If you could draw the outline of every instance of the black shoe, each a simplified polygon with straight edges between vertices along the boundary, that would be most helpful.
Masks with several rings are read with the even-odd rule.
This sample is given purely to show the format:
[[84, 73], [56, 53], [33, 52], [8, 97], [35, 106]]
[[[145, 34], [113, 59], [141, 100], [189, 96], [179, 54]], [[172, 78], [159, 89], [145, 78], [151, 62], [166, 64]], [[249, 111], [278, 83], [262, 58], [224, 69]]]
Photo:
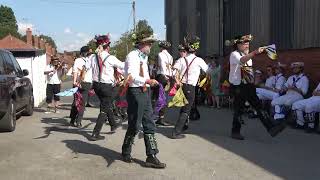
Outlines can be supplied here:
[[88, 104], [87, 102], [86, 107], [93, 107], [95, 106], [89, 103]]
[[131, 163], [132, 162], [132, 158], [131, 155], [126, 155], [122, 154], [122, 159], [124, 162]]
[[76, 127], [76, 125], [74, 121], [70, 121], [70, 126], [75, 127]]
[[284, 127], [286, 127], [284, 123], [281, 123], [281, 124], [274, 126], [268, 131], [271, 136], [274, 137], [276, 136], [286, 128]]
[[106, 138], [104, 136], [98, 135], [92, 135], [90, 138], [91, 142], [92, 141], [104, 140]]
[[305, 130], [305, 133], [311, 133], [315, 132], [314, 128], [307, 127]]
[[172, 134], [171, 138], [174, 139], [182, 139], [186, 137], [184, 134], [180, 134], [172, 133]]
[[244, 140], [245, 139], [244, 136], [243, 137], [240, 133], [232, 132], [231, 137], [232, 138], [238, 140]]
[[117, 125], [111, 126], [111, 130], [110, 131], [111, 133], [115, 133], [117, 128], [121, 127], [120, 126], [120, 124], [115, 124]]
[[249, 114], [248, 117], [250, 119], [255, 119], [259, 117], [257, 114], [251, 113], [253, 114]]
[[163, 120], [165, 119], [159, 119], [155, 122], [157, 125], [164, 126], [169, 126], [171, 125], [167, 123]]
[[160, 169], [164, 169], [166, 166], [166, 164], [165, 163], [161, 163], [157, 158], [155, 155], [153, 156], [148, 156], [146, 160], [145, 165], [147, 167]]
[[305, 127], [298, 124], [295, 124], [294, 129], [296, 129], [303, 130], [304, 128]]
[[82, 128], [82, 124], [77, 122], [76, 125], [77, 128]]
[[189, 126], [186, 124], [185, 124], [182, 129], [182, 131], [185, 131], [189, 129]]

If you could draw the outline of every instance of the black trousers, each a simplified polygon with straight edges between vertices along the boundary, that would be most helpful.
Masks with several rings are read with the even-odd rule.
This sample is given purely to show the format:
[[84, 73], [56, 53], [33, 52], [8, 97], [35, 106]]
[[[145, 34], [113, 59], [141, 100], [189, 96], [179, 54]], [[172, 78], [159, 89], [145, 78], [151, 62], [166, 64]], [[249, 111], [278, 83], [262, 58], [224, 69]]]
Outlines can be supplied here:
[[254, 85], [252, 84], [242, 84], [238, 85], [231, 85], [230, 93], [233, 95], [234, 99], [234, 110], [232, 126], [232, 132], [236, 133], [240, 133], [241, 127], [241, 116], [244, 109], [244, 105], [247, 100], [250, 104], [257, 112], [260, 120], [267, 130], [269, 130], [273, 127], [273, 123], [270, 118], [268, 114], [262, 108], [261, 102], [260, 101], [256, 94], [256, 89]]
[[194, 103], [195, 99], [195, 86], [190, 85], [186, 84], [183, 84], [182, 89], [185, 96], [188, 101], [188, 104], [182, 107], [180, 111], [180, 115], [178, 120], [177, 121], [174, 129], [174, 133], [179, 134], [181, 134], [183, 129], [184, 125], [189, 123], [189, 118], [190, 112]]
[[53, 98], [56, 101], [60, 101], [60, 97], [55, 95], [55, 94], [60, 93], [60, 91], [61, 85], [59, 84], [47, 84], [46, 93], [46, 103], [48, 104], [52, 103]]
[[[71, 123], [78, 122], [76, 123], [81, 123], [81, 121], [82, 121], [85, 109], [85, 107], [84, 107], [82, 111], [79, 111], [77, 110], [75, 100], [76, 102], [75, 96], [74, 99], [71, 109], [70, 113]], [[92, 86], [92, 83], [82, 82], [81, 84], [81, 88], [79, 88], [79, 90], [82, 96], [83, 104], [85, 106], [85, 104], [87, 101], [88, 97], [88, 93]]]
[[141, 87], [133, 88], [128, 88], [127, 94], [128, 110], [127, 108], [128, 120], [128, 127], [122, 148], [122, 154], [126, 155], [131, 153], [131, 147], [135, 136], [138, 132], [142, 124], [144, 134], [144, 138], [146, 149], [146, 155], [153, 155], [158, 153], [157, 145], [154, 134], [156, 129], [155, 123], [152, 119], [153, 112], [151, 102], [151, 93], [150, 88], [144, 93]]
[[94, 128], [93, 134], [99, 135], [104, 123], [108, 120], [110, 125], [112, 127], [116, 125], [115, 118], [114, 120], [113, 108], [112, 104], [116, 93], [114, 90], [114, 87], [110, 84], [103, 83], [93, 82], [93, 88], [100, 101], [100, 112], [97, 119], [96, 124]]

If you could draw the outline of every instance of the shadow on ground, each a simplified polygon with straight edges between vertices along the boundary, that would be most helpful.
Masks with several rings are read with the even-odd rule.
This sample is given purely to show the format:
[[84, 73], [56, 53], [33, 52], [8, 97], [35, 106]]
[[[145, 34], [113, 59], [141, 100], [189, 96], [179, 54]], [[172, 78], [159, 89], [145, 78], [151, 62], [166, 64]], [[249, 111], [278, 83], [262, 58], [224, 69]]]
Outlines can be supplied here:
[[[67, 147], [77, 154], [79, 153], [83, 154], [87, 154], [99, 156], [103, 157], [106, 160], [108, 168], [113, 162], [114, 162], [117, 160], [121, 160], [121, 153], [118, 152], [95, 144], [92, 144], [85, 142], [77, 140], [63, 140], [65, 141], [61, 141], [66, 144], [66, 148]], [[140, 160], [136, 159], [134, 159], [133, 162], [139, 164], [140, 166], [144, 166], [144, 162]]]

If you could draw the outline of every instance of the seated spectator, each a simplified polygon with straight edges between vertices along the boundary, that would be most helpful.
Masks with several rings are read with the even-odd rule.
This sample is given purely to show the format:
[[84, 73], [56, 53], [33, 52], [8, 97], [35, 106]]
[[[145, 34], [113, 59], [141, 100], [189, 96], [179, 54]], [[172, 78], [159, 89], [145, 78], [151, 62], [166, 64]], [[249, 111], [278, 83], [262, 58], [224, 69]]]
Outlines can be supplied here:
[[284, 95], [274, 99], [271, 103], [272, 107], [274, 107], [275, 114], [274, 115], [274, 119], [277, 120], [283, 120], [285, 117], [286, 108], [290, 108], [291, 109], [292, 104], [297, 101], [304, 99], [304, 97], [307, 93], [309, 85], [309, 81], [308, 79], [303, 72], [304, 70], [304, 63], [302, 62], [296, 62], [291, 64], [291, 67], [294, 75], [290, 76], [285, 84], [283, 89], [282, 92], [285, 93]]
[[[296, 128], [298, 129], [302, 129], [306, 128], [306, 132], [313, 132], [314, 128], [315, 116], [316, 112], [320, 112], [320, 82], [313, 92], [313, 96], [307, 99], [302, 100], [295, 102], [292, 106], [292, 110], [294, 111], [296, 118]], [[303, 113], [305, 113], [305, 117], [304, 118]], [[306, 126], [306, 127], [303, 126], [307, 125]]]
[[276, 64], [278, 65], [274, 66], [275, 76], [274, 74], [272, 66], [268, 66], [267, 69], [267, 71], [268, 77], [264, 85], [259, 88], [256, 89], [257, 95], [258, 96], [260, 100], [272, 100], [278, 97], [279, 97], [279, 93], [283, 87], [286, 81], [286, 80], [282, 73], [283, 71], [283, 67], [285, 67], [285, 65], [280, 64]]

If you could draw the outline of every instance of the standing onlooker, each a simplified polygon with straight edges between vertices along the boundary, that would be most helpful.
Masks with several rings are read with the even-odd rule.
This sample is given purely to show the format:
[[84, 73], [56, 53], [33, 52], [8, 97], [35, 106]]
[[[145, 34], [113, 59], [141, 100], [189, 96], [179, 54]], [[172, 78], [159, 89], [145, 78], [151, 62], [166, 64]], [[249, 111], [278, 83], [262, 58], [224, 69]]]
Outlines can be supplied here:
[[61, 77], [66, 73], [66, 69], [61, 64], [58, 57], [52, 56], [51, 55], [51, 60], [49, 65], [47, 65], [46, 70], [45, 68], [44, 74], [47, 75], [47, 79], [46, 98], [46, 103], [48, 104], [48, 108], [54, 108], [56, 109], [59, 105], [60, 97], [55, 95], [55, 94], [59, 93], [61, 88]]
[[221, 77], [221, 67], [216, 59], [214, 61], [213, 59], [210, 65], [211, 65], [212, 72], [211, 77], [211, 81], [212, 98], [212, 106], [213, 108], [215, 103], [216, 105], [217, 106], [215, 107], [220, 108], [220, 96], [224, 95], [223, 94], [220, 89], [221, 85], [220, 83]]

